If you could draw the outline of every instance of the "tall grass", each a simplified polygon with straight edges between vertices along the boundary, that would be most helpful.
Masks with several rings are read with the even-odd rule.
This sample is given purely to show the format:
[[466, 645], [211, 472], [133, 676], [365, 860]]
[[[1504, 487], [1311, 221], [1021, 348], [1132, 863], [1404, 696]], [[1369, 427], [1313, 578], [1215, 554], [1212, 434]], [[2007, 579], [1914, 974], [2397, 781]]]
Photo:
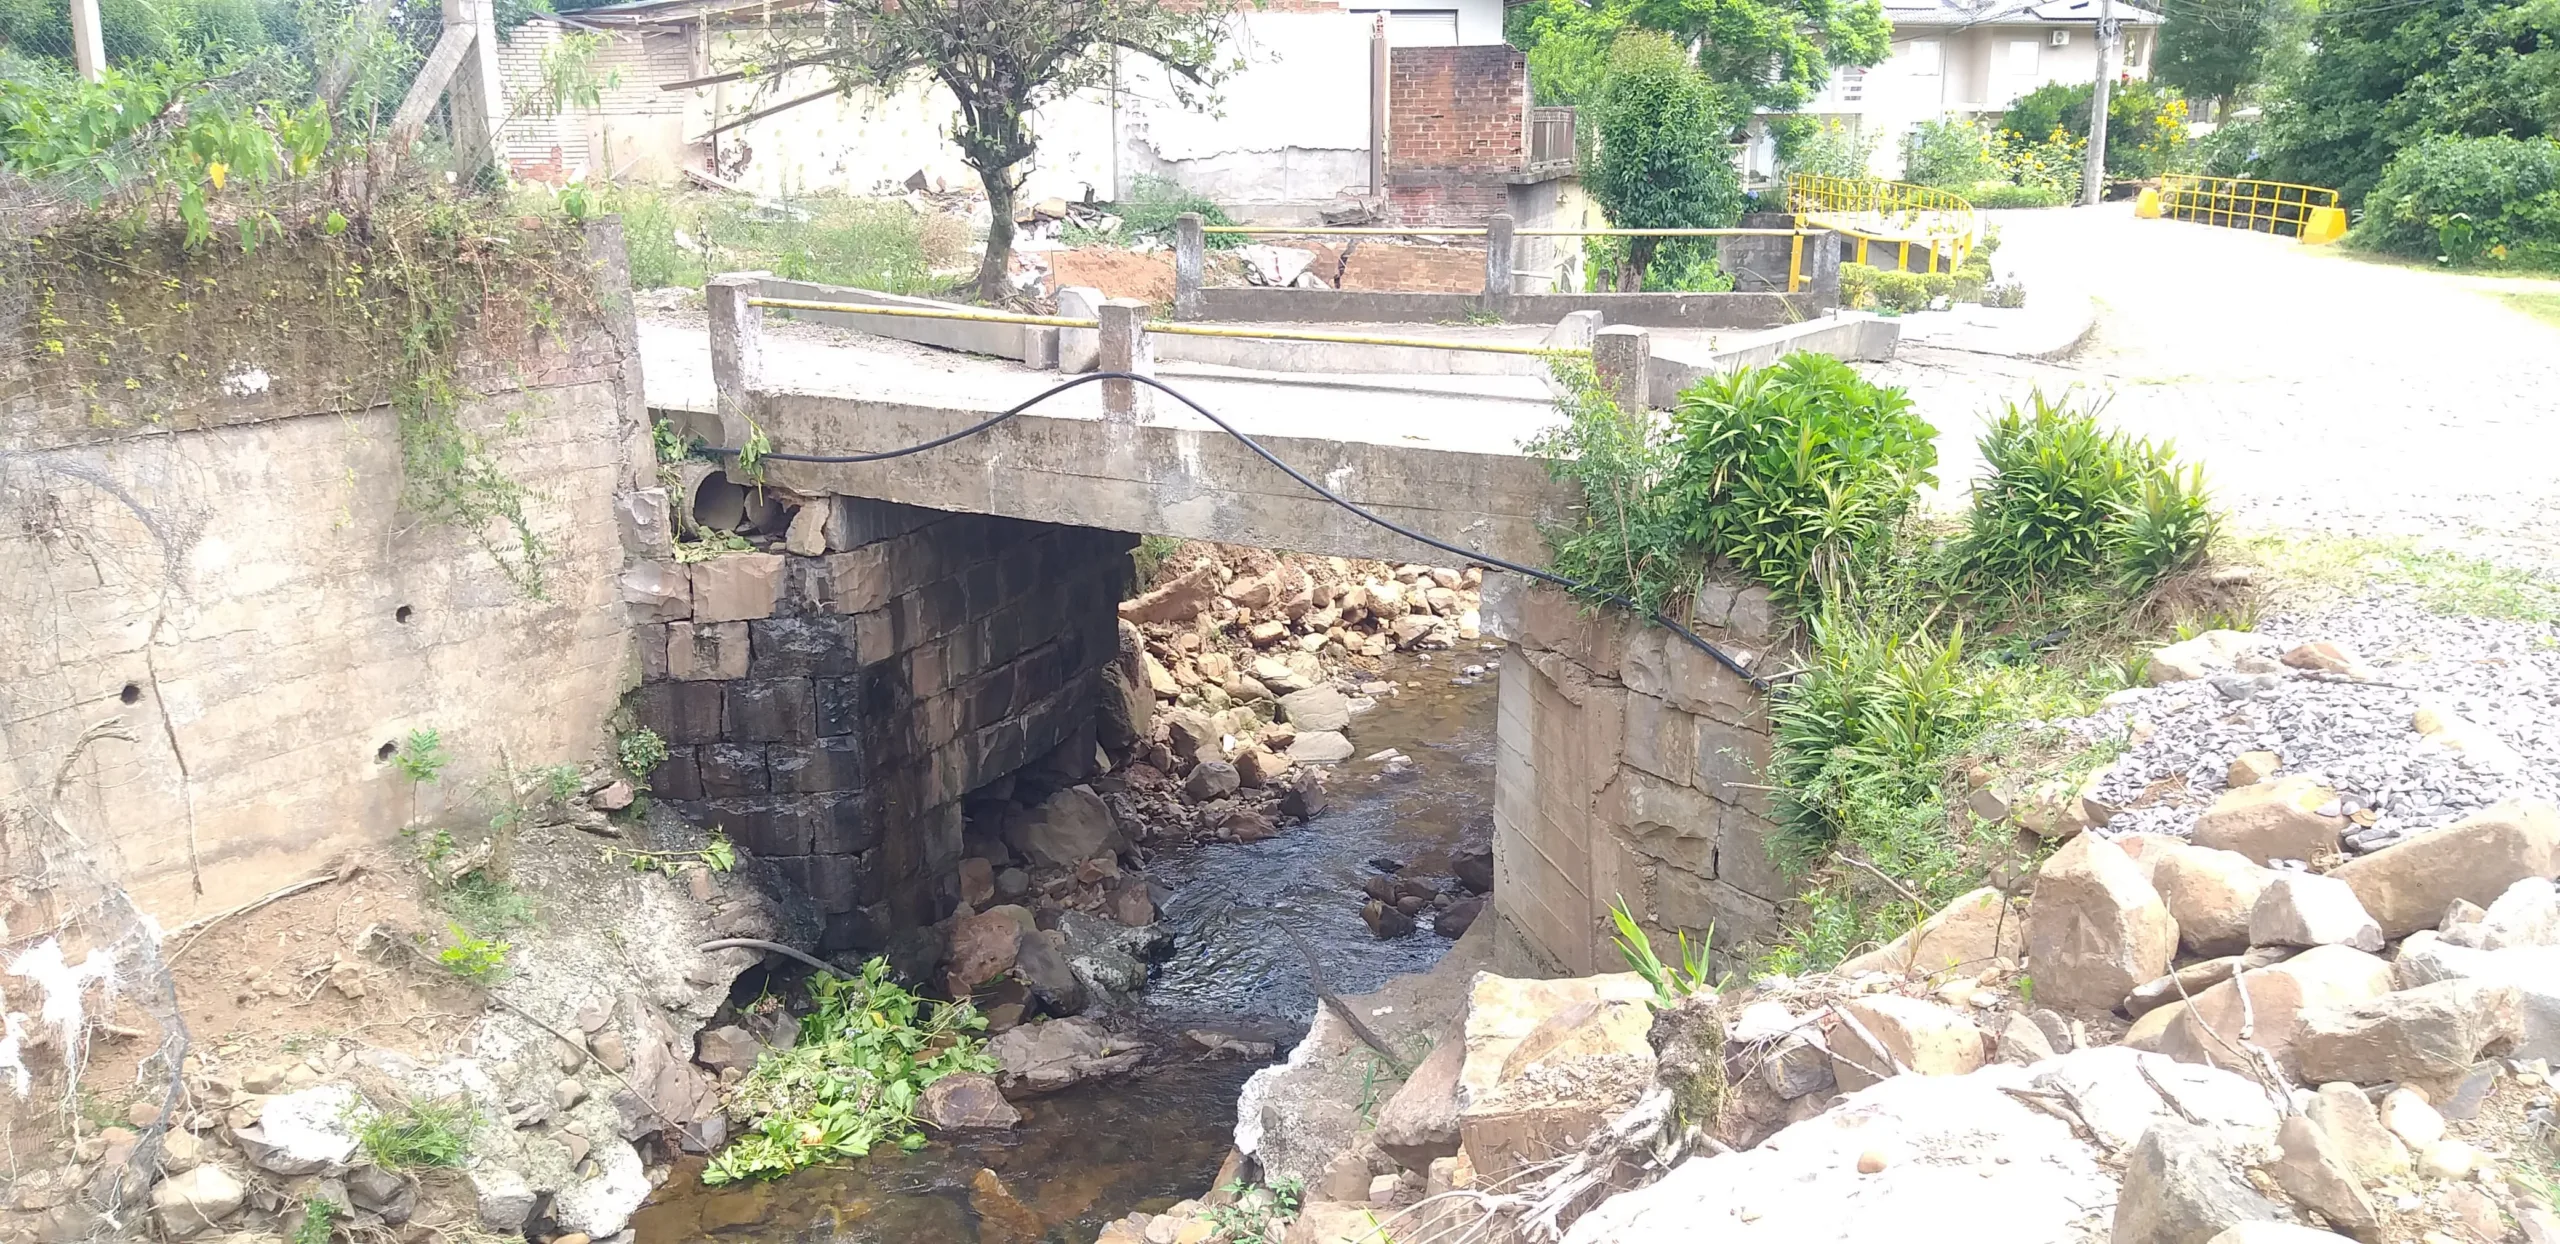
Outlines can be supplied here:
[[892, 293], [937, 293], [953, 281], [937, 280], [932, 272], [964, 266], [970, 253], [964, 225], [955, 219], [919, 212], [903, 201], [819, 196], [768, 206], [736, 195], [617, 186], [601, 197], [605, 209], [621, 213], [635, 288], [699, 287], [707, 276], [720, 271], [764, 270], [787, 279], [856, 286]]

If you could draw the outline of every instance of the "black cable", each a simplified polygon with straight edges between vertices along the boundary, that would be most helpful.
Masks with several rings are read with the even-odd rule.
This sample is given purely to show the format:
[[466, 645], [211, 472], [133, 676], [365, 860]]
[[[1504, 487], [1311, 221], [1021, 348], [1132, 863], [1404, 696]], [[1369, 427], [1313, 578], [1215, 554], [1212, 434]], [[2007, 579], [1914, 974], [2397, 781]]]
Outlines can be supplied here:
[[[1204, 418], [1302, 486], [1365, 521], [1432, 548], [1478, 563], [1519, 574], [1647, 616], [1765, 693], [1773, 684], [1682, 624], [1627, 597], [1546, 571], [1452, 544], [1394, 522], [1345, 499], [1277, 457], [1270, 450], [1188, 396], [1151, 376], [1122, 372], [1093, 372], [1070, 378], [970, 427], [912, 446], [882, 452], [846, 455], [812, 455], [773, 451], [758, 455], [758, 459], [823, 464], [857, 464], [903, 458], [985, 432], [1060, 394], [1086, 384], [1115, 379], [1135, 382], [1162, 392]], [[702, 452], [737, 457], [738, 449], [706, 446]]]

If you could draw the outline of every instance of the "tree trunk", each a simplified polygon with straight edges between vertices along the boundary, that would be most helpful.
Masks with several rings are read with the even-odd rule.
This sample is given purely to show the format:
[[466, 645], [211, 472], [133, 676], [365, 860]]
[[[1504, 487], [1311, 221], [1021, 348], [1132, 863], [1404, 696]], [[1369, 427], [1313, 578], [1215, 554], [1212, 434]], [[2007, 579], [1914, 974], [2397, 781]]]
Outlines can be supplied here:
[[978, 171], [988, 199], [991, 215], [986, 244], [976, 281], [979, 301], [991, 304], [1001, 301], [1010, 291], [1010, 253], [1015, 231], [1014, 211], [1015, 189], [1007, 167], [992, 169], [980, 167]]
[[1635, 237], [1628, 239], [1627, 262], [1618, 275], [1620, 292], [1641, 292], [1645, 274], [1659, 246], [1659, 239], [1654, 237]]

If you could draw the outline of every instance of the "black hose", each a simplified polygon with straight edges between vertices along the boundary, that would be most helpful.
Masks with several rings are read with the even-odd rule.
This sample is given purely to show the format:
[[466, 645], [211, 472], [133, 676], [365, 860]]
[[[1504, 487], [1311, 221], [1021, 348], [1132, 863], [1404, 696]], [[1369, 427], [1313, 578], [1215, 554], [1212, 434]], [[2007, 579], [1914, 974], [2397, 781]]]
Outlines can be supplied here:
[[[970, 427], [915, 445], [882, 452], [845, 455], [814, 455], [769, 451], [758, 456], [763, 460], [832, 464], [854, 464], [893, 460], [943, 446], [987, 431], [1060, 394], [1086, 384], [1115, 379], [1135, 382], [1162, 392], [1204, 418], [1302, 486], [1361, 519], [1419, 543], [1473, 562], [1545, 582], [1643, 615], [1682, 638], [1761, 691], [1771, 690], [1772, 683], [1681, 623], [1624, 596], [1549, 572], [1453, 544], [1401, 525], [1345, 499], [1277, 457], [1270, 450], [1188, 396], [1151, 376], [1122, 372], [1094, 372], [1072, 377]], [[738, 449], [707, 446], [702, 452], [736, 457]]]

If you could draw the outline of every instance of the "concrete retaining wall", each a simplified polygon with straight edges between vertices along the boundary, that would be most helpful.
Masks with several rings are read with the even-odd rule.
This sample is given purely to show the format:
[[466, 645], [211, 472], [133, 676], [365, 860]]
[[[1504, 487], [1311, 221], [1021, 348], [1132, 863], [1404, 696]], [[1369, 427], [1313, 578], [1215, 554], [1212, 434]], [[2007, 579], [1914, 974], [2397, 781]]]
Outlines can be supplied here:
[[[1743, 679], [1671, 633], [1614, 610], [1592, 613], [1554, 588], [1525, 589], [1506, 577], [1487, 580], [1485, 621], [1510, 644], [1500, 670], [1495, 818], [1495, 902], [1497, 971], [1583, 975], [1617, 964], [1608, 909], [1619, 898], [1662, 944], [1681, 931], [1696, 942], [1713, 927], [1718, 966], [1742, 962], [1774, 941], [1789, 885], [1768, 856], [1769, 798], [1762, 785], [1770, 746], [1766, 697]], [[1783, 669], [1786, 659], [1770, 650], [1786, 642], [1764, 589], [1712, 585], [1701, 595], [1697, 632], [1759, 670]]]
[[826, 916], [825, 948], [880, 950], [894, 932], [942, 918], [955, 904], [964, 794], [1056, 752], [1080, 779], [1092, 763], [1091, 725], [1102, 665], [1117, 652], [1117, 604], [1131, 572], [1132, 535], [847, 498], [818, 497], [804, 502], [828, 510], [826, 555], [739, 553], [688, 566], [666, 563], [654, 569], [683, 588], [640, 636], [649, 680], [632, 698], [636, 716], [668, 739], [672, 756], [652, 777], [653, 790], [693, 820], [725, 826], [743, 848], [777, 863], [809, 892]]
[[1828, 317], [1717, 342], [1714, 351], [1702, 354], [1684, 353], [1680, 344], [1658, 343], [1647, 367], [1649, 404], [1666, 408], [1674, 404], [1678, 394], [1709, 374], [1727, 374], [1744, 368], [1769, 366], [1790, 353], [1809, 351], [1851, 361], [1879, 361], [1891, 359], [1899, 341], [1900, 325], [1894, 321], [1861, 312], [1840, 312]]
[[[498, 321], [502, 300], [492, 299], [463, 339], [460, 421], [485, 435], [501, 470], [532, 488], [524, 509], [545, 543], [546, 599], [530, 599], [501, 574], [480, 541], [507, 536], [422, 522], [401, 504], [400, 420], [383, 401], [383, 357], [315, 318], [339, 296], [337, 248], [276, 241], [249, 258], [220, 245], [183, 253], [172, 239], [95, 265], [13, 265], [0, 319], [0, 744], [0, 807], [46, 790], [72, 741], [92, 723], [120, 718], [135, 740], [99, 742], [72, 772], [63, 807], [77, 829], [107, 850], [144, 907], [166, 927], [239, 904], [363, 850], [387, 847], [410, 818], [466, 805], [507, 753], [518, 767], [599, 758], [606, 719], [634, 670], [616, 577], [626, 558], [616, 501], [641, 502], [655, 480], [617, 223], [592, 224], [583, 246], [594, 280], [556, 291], [557, 328]], [[417, 728], [436, 728], [454, 762], [436, 782], [412, 788], [381, 752]], [[75, 373], [103, 354], [134, 386], [93, 384]], [[111, 300], [126, 338], [102, 331], [95, 311]], [[41, 343], [69, 332], [87, 349], [54, 353]], [[158, 300], [163, 287], [187, 290], [184, 307]], [[562, 239], [574, 274], [582, 244]], [[53, 325], [25, 312], [49, 304]]]

